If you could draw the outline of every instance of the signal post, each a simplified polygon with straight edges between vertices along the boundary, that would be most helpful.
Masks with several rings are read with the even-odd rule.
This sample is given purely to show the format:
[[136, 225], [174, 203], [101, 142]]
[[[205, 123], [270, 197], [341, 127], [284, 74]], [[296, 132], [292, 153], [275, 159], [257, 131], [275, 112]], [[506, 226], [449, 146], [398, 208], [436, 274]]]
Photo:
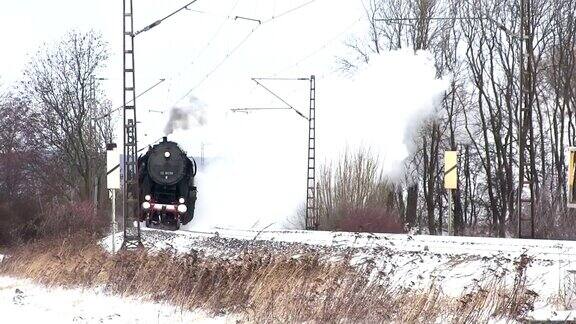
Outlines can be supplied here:
[[448, 193], [449, 212], [448, 219], [448, 235], [454, 235], [454, 225], [452, 199], [452, 191], [457, 189], [458, 181], [457, 169], [458, 157], [458, 151], [445, 151], [444, 160], [444, 186]]

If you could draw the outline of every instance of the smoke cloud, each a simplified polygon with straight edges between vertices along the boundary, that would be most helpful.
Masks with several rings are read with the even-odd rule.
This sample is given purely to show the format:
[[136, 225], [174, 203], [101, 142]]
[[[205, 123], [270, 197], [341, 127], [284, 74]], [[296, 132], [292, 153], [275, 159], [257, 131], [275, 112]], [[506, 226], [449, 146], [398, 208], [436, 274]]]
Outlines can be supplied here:
[[[196, 147], [191, 151], [198, 152], [199, 142], [206, 143], [207, 164], [197, 174], [198, 198], [195, 218], [187, 227], [192, 228], [211, 228], [215, 227], [238, 228], [286, 228], [295, 222], [296, 211], [305, 203], [306, 187], [307, 147], [308, 122], [291, 110], [273, 111], [262, 111], [249, 114], [230, 113], [227, 106], [221, 110], [216, 109], [210, 110], [210, 122], [186, 132], [176, 132], [173, 140]], [[448, 84], [447, 80], [437, 79], [432, 57], [428, 52], [415, 53], [409, 50], [401, 50], [382, 54], [371, 58], [370, 63], [355, 74], [353, 78], [317, 79], [317, 165], [334, 161], [347, 149], [352, 150], [363, 147], [379, 155], [384, 170], [392, 177], [400, 175], [404, 159], [415, 149], [412, 144], [415, 133], [423, 120], [432, 116]], [[308, 111], [305, 105], [301, 110], [307, 115]]]
[[197, 97], [191, 97], [189, 100], [189, 104], [184, 106], [176, 106], [172, 107], [169, 113], [169, 118], [164, 129], [165, 136], [166, 135], [172, 134], [176, 129], [187, 130], [192, 126], [203, 126], [207, 123], [206, 116], [206, 106], [199, 101]]

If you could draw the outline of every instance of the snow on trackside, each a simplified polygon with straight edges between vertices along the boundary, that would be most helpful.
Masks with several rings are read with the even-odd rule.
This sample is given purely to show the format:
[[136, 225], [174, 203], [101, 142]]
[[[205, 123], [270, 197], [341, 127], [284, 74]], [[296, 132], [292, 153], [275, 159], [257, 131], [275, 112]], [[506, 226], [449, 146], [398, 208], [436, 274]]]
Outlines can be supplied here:
[[[179, 253], [197, 251], [207, 256], [222, 258], [234, 258], [250, 244], [263, 246], [281, 253], [291, 253], [296, 258], [304, 247], [321, 252], [325, 261], [340, 260], [352, 252], [351, 263], [359, 267], [369, 264], [376, 266], [372, 272], [385, 273], [387, 282], [399, 287], [425, 289], [433, 283], [439, 286], [443, 294], [455, 297], [463, 295], [476, 283], [495, 278], [502, 278], [507, 286], [512, 286], [519, 262], [523, 257], [530, 260], [526, 269], [526, 287], [538, 295], [534, 305], [536, 310], [528, 315], [535, 319], [545, 319], [566, 316], [576, 317], [565, 310], [576, 306], [576, 242], [566, 241], [434, 236], [424, 235], [354, 233], [340, 232], [273, 230], [264, 231], [227, 229], [221, 228], [211, 232], [191, 231], [170, 232], [143, 228], [144, 245], [152, 251], [171, 249]], [[110, 237], [101, 242], [110, 252]], [[121, 242], [121, 236], [117, 235], [117, 242]]]
[[199, 312], [191, 312], [180, 310], [171, 306], [140, 301], [135, 299], [130, 299], [111, 296], [92, 290], [49, 288], [42, 287], [25, 280], [0, 276], [0, 317], [3, 323], [41, 323], [46, 324], [59, 323], [230, 323], [235, 319], [224, 317], [211, 318]]

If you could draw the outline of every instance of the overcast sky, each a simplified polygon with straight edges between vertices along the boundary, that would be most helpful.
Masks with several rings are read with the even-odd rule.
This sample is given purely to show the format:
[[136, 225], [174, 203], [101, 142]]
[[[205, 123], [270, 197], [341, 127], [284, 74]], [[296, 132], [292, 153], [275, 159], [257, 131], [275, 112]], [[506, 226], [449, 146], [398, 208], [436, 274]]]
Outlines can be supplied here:
[[[143, 91], [163, 77], [167, 81], [138, 100], [139, 118], [142, 122], [140, 141], [160, 135], [158, 123], [167, 117], [147, 110], [168, 111], [188, 90], [195, 88], [192, 94], [211, 107], [226, 109], [237, 106], [274, 105], [274, 100], [255, 87], [250, 78], [257, 76], [305, 76], [315, 74], [321, 78], [334, 71], [336, 57], [345, 53], [343, 42], [365, 28], [361, 0], [330, 1], [323, 0], [199, 0], [189, 8], [197, 11], [184, 11], [150, 31], [136, 37], [137, 92]], [[101, 33], [109, 45], [111, 55], [107, 68], [98, 75], [109, 79], [104, 86], [115, 107], [121, 105], [122, 85], [121, 55], [122, 45], [122, 1], [102, 0], [21, 0], [0, 2], [0, 40], [3, 50], [0, 58], [0, 83], [5, 90], [21, 78], [21, 71], [30, 58], [43, 43], [50, 43], [59, 39], [68, 31], [73, 29], [84, 31], [92, 29]], [[140, 29], [187, 3], [190, 0], [134, 0], [135, 29]], [[297, 104], [306, 105], [306, 85], [279, 83], [271, 86]], [[250, 21], [234, 20], [235, 15], [268, 21], [261, 25]], [[302, 7], [277, 18], [271, 19], [302, 5]], [[185, 98], [177, 104], [183, 105], [188, 102]]]

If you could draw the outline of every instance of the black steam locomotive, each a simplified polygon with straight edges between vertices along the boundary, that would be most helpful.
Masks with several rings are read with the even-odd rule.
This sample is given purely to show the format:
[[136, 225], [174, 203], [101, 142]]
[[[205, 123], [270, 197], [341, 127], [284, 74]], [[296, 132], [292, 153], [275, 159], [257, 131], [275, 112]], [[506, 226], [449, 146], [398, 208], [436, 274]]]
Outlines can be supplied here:
[[145, 221], [146, 227], [153, 227], [175, 229], [179, 229], [181, 224], [188, 224], [194, 216], [194, 212], [197, 195], [197, 189], [194, 183], [197, 167], [195, 160], [187, 156], [175, 142], [169, 141], [164, 137], [162, 142], [150, 147], [145, 155], [138, 157], [139, 177], [139, 199], [141, 206], [141, 221]]

